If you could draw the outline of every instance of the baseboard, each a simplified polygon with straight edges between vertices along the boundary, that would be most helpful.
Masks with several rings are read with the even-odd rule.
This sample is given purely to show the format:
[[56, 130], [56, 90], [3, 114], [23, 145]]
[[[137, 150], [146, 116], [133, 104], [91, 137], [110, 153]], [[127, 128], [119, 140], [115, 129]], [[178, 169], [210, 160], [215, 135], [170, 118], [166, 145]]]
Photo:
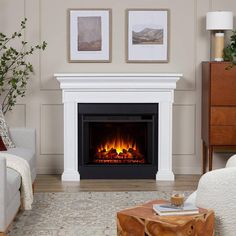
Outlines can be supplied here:
[[48, 168], [37, 168], [37, 174], [62, 174], [63, 173], [63, 169]]
[[200, 175], [202, 174], [202, 170], [201, 167], [175, 167], [173, 170], [174, 174], [189, 174], [196, 175]]

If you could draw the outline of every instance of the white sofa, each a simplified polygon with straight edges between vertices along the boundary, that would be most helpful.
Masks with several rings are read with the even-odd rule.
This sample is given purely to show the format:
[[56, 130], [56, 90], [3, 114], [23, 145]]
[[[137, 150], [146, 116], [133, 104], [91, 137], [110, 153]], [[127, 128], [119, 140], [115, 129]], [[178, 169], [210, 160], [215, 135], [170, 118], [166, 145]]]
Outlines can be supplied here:
[[[12, 169], [6, 167], [6, 162], [5, 158], [0, 158], [0, 234], [4, 235], [9, 225], [12, 221], [17, 213], [20, 207], [21, 202], [20, 199], [20, 195], [21, 177], [19, 173]], [[28, 161], [31, 169], [31, 173], [32, 183], [33, 183], [36, 177], [36, 169], [35, 146], [35, 130], [26, 128], [10, 128], [10, 134], [12, 139], [16, 146], [16, 148], [11, 148], [5, 152], [20, 156], [21, 157]]]
[[226, 236], [236, 236], [236, 223], [235, 219], [236, 207], [236, 155], [234, 155], [227, 161], [226, 168], [214, 170], [206, 173], [200, 178], [197, 190], [192, 194], [191, 194], [187, 200], [187, 202], [191, 202], [202, 208], [210, 208], [214, 210], [215, 214], [215, 235]]

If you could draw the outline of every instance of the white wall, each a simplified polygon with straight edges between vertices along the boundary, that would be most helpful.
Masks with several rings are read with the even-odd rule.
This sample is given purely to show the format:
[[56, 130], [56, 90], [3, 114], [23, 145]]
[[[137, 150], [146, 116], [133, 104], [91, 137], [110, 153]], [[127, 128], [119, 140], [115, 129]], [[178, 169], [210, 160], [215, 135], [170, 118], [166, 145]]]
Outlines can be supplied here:
[[[127, 0], [123, 1], [109, 0], [80, 0], [0, 0], [0, 32], [11, 32], [15, 31], [24, 17], [28, 17], [27, 29], [24, 40], [31, 42], [38, 42], [45, 39], [48, 44], [47, 51], [35, 55], [31, 58], [35, 69], [35, 74], [29, 84], [26, 97], [19, 100], [17, 105], [13, 111], [6, 116], [11, 126], [20, 126], [35, 127], [37, 131], [37, 157], [39, 173], [61, 173], [63, 166], [63, 106], [61, 102], [61, 91], [57, 82], [52, 75], [57, 72], [178, 72], [184, 74], [184, 78], [178, 82], [175, 96], [173, 130], [173, 161], [175, 173], [200, 173], [201, 169], [201, 108], [201, 61], [209, 59], [209, 34], [205, 29], [205, 15], [208, 10], [233, 10], [236, 14], [236, 2], [232, 0], [155, 0]], [[170, 8], [170, 59], [168, 64], [137, 64], [125, 63], [125, 12], [126, 8]], [[67, 57], [68, 49], [68, 31], [67, 12], [68, 8], [112, 8], [112, 36], [113, 40], [112, 49], [112, 63], [68, 63]], [[217, 155], [215, 167], [223, 166], [226, 160], [225, 155]]]

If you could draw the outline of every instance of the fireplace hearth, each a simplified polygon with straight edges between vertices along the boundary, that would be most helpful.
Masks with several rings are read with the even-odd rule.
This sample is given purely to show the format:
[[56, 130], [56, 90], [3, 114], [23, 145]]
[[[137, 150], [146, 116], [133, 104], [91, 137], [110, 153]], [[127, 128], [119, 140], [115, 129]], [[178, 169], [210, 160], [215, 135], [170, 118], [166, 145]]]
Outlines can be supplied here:
[[127, 178], [155, 178], [158, 167], [158, 142], [157, 138], [158, 130], [158, 104], [78, 104], [78, 121], [79, 159], [79, 170], [82, 179], [99, 178], [120, 178], [118, 179]]

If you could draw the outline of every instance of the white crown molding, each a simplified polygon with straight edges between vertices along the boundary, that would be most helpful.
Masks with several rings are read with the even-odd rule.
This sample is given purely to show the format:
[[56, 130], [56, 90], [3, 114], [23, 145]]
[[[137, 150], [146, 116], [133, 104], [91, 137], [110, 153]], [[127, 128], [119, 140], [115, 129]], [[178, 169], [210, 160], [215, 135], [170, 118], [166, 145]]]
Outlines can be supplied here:
[[66, 73], [54, 74], [54, 75], [60, 83], [60, 89], [93, 89], [98, 90], [103, 89], [101, 90], [108, 89], [116, 90], [123, 89], [127, 90], [130, 89], [139, 89], [143, 90], [148, 89], [175, 89], [177, 80], [182, 76], [182, 74], [166, 73], [147, 73], [143, 74], [143, 73], [139, 74], [129, 73], [112, 73], [106, 74], [102, 73], [86, 74], [82, 74], [74, 73], [70, 74]]

